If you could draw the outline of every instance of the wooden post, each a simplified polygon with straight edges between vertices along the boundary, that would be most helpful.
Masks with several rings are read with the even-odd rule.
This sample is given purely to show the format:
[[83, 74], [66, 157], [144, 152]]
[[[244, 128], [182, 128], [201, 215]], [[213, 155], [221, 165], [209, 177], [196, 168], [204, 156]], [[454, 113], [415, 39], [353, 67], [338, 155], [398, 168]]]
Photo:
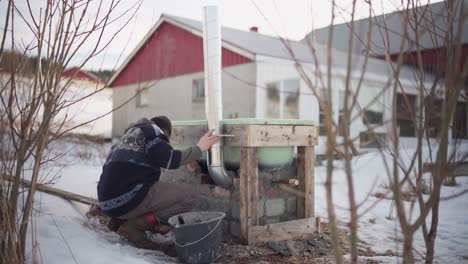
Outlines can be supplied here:
[[299, 146], [298, 149], [298, 173], [302, 179], [304, 183], [303, 189], [304, 193], [303, 212], [300, 212], [299, 208], [302, 207], [302, 201], [298, 203], [298, 214], [301, 213], [306, 218], [314, 217], [314, 168], [313, 170], [314, 162], [314, 151], [313, 147], [307, 146]]
[[244, 243], [248, 243], [248, 237], [249, 227], [258, 224], [258, 215], [257, 211], [258, 203], [258, 164], [255, 147], [241, 147], [240, 176], [240, 235]]
[[305, 164], [304, 157], [305, 159], [304, 147], [298, 147], [297, 150], [297, 157], [296, 161], [297, 169], [297, 175], [299, 180], [301, 184], [297, 187], [298, 191], [303, 195], [301, 197], [297, 196], [296, 199], [296, 215], [298, 219], [301, 219], [305, 217], [305, 170], [304, 166]]

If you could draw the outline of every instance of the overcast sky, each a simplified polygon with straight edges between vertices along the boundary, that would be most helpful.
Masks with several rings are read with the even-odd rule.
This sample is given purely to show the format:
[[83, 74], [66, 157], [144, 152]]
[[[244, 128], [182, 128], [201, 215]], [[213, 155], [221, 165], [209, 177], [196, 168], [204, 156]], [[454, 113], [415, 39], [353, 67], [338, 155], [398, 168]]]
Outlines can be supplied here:
[[[86, 69], [96, 70], [100, 68], [105, 69], [112, 69], [119, 66], [128, 55], [138, 44], [144, 36], [158, 20], [163, 13], [201, 20], [202, 14], [202, 7], [206, 4], [219, 6], [221, 25], [247, 31], [252, 26], [257, 26], [261, 34], [278, 35], [300, 41], [310, 30], [328, 26], [331, 21], [331, 0], [189, 0], [144, 0], [133, 19], [127, 26], [112, 42], [102, 55], [90, 61], [85, 65]], [[401, 0], [371, 0], [376, 15], [401, 9]], [[336, 0], [337, 11], [335, 23], [342, 23], [350, 19], [352, 0]], [[16, 40], [25, 43], [32, 38], [31, 31], [23, 24], [19, 22], [15, 25]], [[363, 0], [358, 0], [358, 7], [356, 13], [356, 18], [363, 18], [368, 16], [368, 8]], [[78, 64], [85, 55], [92, 47], [85, 45], [80, 50], [72, 64]], [[0, 1], [0, 13], [1, 17], [0, 28], [4, 27], [6, 1]], [[34, 10], [39, 11], [41, 0], [31, 0]], [[139, 0], [125, 0], [122, 10], [133, 4]], [[27, 6], [21, 1], [17, 1], [18, 9], [26, 12]], [[109, 32], [114, 31], [120, 24], [116, 24], [109, 28]], [[425, 4], [429, 0], [420, 0], [421, 4]], [[439, 1], [432, 0], [431, 3]], [[18, 14], [16, 19], [20, 20]]]

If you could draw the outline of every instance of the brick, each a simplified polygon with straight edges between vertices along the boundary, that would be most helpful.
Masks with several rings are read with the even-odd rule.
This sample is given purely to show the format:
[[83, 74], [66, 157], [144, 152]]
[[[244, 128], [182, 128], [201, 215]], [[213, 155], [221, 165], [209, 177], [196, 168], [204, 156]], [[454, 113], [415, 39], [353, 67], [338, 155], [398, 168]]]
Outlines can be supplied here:
[[212, 185], [206, 184], [201, 184], [199, 187], [199, 193], [203, 195], [208, 195], [212, 193]]
[[214, 194], [221, 197], [228, 198], [230, 197], [231, 193], [232, 192], [228, 189], [223, 188], [219, 186], [215, 186], [213, 191], [213, 195]]
[[277, 216], [281, 215], [285, 213], [285, 203], [284, 199], [278, 199], [280, 198], [276, 199], [271, 199], [266, 201], [265, 206], [266, 216]]

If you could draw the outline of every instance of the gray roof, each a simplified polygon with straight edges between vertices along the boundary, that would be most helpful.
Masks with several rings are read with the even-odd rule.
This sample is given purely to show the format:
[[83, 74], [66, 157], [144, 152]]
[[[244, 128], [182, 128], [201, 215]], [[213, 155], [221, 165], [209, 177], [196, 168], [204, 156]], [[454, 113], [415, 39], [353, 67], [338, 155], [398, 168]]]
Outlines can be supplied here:
[[[399, 53], [404, 31], [404, 14], [400, 11], [373, 17], [369, 19], [356, 20], [354, 23], [354, 37], [352, 50], [354, 53], [361, 54], [367, 49], [369, 25], [371, 26], [370, 48], [374, 55], [384, 55], [387, 47], [390, 54], [394, 54]], [[409, 25], [408, 26], [408, 36], [404, 51], [415, 51], [419, 45], [419, 49], [431, 49], [443, 47], [445, 45], [444, 40], [449, 27], [447, 20], [448, 14], [447, 1], [421, 6], [408, 10]], [[334, 33], [332, 47], [339, 50], [348, 51], [348, 41], [351, 23], [346, 23], [334, 25], [333, 29]], [[316, 42], [324, 45], [328, 44], [328, 39], [330, 27], [326, 27], [313, 31], [303, 39], [303, 42], [310, 38]], [[463, 3], [463, 12], [468, 16], [468, 0], [454, 0], [454, 7], [455, 12], [453, 34], [458, 36], [458, 26], [460, 22], [459, 17], [461, 8]], [[461, 22], [464, 29], [461, 32], [461, 43], [468, 43], [468, 18]], [[416, 22], [418, 21], [419, 43], [416, 42], [416, 31], [414, 30]]]
[[[294, 60], [285, 45], [287, 42], [295, 57], [299, 61], [316, 64], [311, 47], [307, 42], [302, 42], [286, 39], [282, 40], [278, 37], [264, 35], [257, 32], [245, 31], [226, 27], [222, 27], [221, 33], [223, 42], [228, 43], [251, 53], [283, 59]], [[391, 72], [388, 63], [380, 59], [369, 57], [367, 64], [367, 72], [378, 74], [383, 74], [387, 75]], [[202, 23], [199, 21], [166, 14], [162, 16], [176, 21], [198, 31], [202, 32]], [[345, 52], [333, 49], [333, 66], [338, 68], [345, 69], [347, 65], [347, 52]], [[315, 44], [314, 47], [318, 65], [327, 65], [327, 47]], [[364, 60], [364, 56], [357, 55], [353, 55], [353, 64], [352, 66], [354, 70], [361, 70]]]
[[[318, 44], [313, 45], [315, 56], [313, 55], [311, 45], [306, 42], [302, 42], [275, 37], [261, 34], [257, 32], [245, 31], [226, 27], [222, 27], [221, 32], [222, 42], [234, 46], [253, 55], [261, 55], [294, 61], [296, 59], [302, 62], [323, 66], [327, 65], [327, 58], [328, 50], [326, 46]], [[158, 22], [145, 37], [112, 77], [109, 83], [113, 82], [130, 61], [132, 57], [136, 55], [145, 42], [149, 40], [151, 35], [156, 32], [161, 21], [178, 23], [195, 31], [202, 33], [203, 29], [201, 21], [194, 20], [166, 14], [163, 14]], [[392, 76], [390, 64], [383, 60], [368, 56], [366, 72], [382, 79], [388, 78]], [[333, 65], [333, 74], [336, 74], [340, 70], [345, 70], [347, 66], [348, 56], [347, 52], [341, 51], [337, 49], [332, 49]], [[366, 57], [354, 53], [351, 68], [353, 72], [362, 72], [362, 68]], [[400, 75], [400, 79], [414, 80], [412, 68], [403, 65], [404, 69]], [[294, 55], [294, 58], [285, 46], [286, 42]]]

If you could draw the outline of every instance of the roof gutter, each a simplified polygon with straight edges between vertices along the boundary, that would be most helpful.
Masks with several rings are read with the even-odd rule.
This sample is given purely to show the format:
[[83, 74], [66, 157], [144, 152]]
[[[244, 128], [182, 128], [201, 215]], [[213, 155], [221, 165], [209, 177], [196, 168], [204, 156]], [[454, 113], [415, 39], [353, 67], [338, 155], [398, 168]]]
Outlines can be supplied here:
[[[218, 15], [218, 10], [217, 6], [205, 6], [203, 9], [203, 36], [204, 58], [205, 86], [205, 110], [209, 129], [214, 129], [216, 134], [222, 134], [222, 99], [221, 76], [221, 33]], [[223, 160], [223, 154], [221, 146], [221, 142], [213, 145], [208, 153], [207, 164], [210, 177], [212, 178], [216, 185], [227, 188], [232, 185], [234, 173], [226, 171]]]

